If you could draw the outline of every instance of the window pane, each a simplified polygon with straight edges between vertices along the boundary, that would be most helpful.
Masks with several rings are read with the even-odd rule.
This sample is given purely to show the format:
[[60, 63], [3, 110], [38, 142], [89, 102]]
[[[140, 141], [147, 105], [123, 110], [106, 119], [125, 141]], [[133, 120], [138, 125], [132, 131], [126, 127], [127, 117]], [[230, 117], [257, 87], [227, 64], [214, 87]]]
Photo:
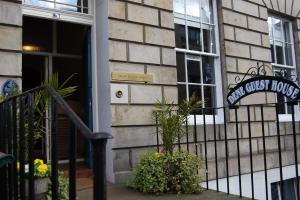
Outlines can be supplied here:
[[274, 18], [273, 17], [274, 31], [274, 36], [275, 40], [282, 41], [282, 31], [281, 20]]
[[293, 46], [289, 44], [286, 44], [285, 47], [285, 52], [286, 56], [285, 54], [286, 60], [286, 65], [293, 66], [293, 52], [292, 50]]
[[187, 16], [189, 20], [193, 20], [200, 21], [200, 1], [198, 0], [186, 0], [186, 4]]
[[274, 54], [275, 56], [274, 47], [274, 43], [272, 42], [275, 42], [271, 40], [270, 42], [271, 48], [272, 64], [273, 63], [277, 62], [275, 61], [275, 57]]
[[188, 35], [189, 49], [192, 50], [201, 51], [201, 30], [200, 28], [190, 27], [189, 25], [188, 30]]
[[206, 56], [202, 57], [202, 71], [203, 75], [202, 73], [203, 83], [206, 84], [215, 84], [215, 80], [214, 63], [214, 59], [211, 57], [204, 57]]
[[186, 101], [187, 96], [186, 91], [186, 85], [178, 84], [178, 103], [181, 104], [185, 99]]
[[185, 11], [184, 0], [174, 0], [173, 3], [174, 8], [174, 12], [180, 14], [184, 15], [185, 13]]
[[201, 12], [202, 14], [202, 22], [207, 23], [211, 23], [212, 19], [211, 20], [212, 16], [211, 1], [209, 0], [202, 0]]
[[71, 5], [67, 5], [59, 4], [57, 3], [55, 6], [56, 9], [68, 11], [77, 12], [81, 12], [81, 8], [76, 6], [75, 4], [75, 6]]
[[182, 53], [178, 53], [176, 54], [177, 60], [177, 78], [178, 82], [186, 82], [185, 73], [186, 75], [185, 70], [185, 55]]
[[24, 17], [23, 24], [23, 50], [26, 51], [31, 51], [48, 52], [52, 52], [52, 34], [53, 26], [52, 28], [53, 22], [51, 21], [38, 18]]
[[283, 183], [283, 199], [294, 200], [296, 200], [296, 195], [295, 190], [294, 179], [290, 179], [288, 180], [284, 180]]
[[215, 52], [215, 46], [214, 35], [214, 31], [213, 26], [204, 25], [203, 28], [203, 38], [204, 52], [213, 53]]
[[285, 42], [290, 43], [291, 43], [291, 36], [290, 32], [291, 34], [290, 29], [290, 22], [283, 22], [284, 34], [284, 38]]
[[25, 5], [26, 4], [42, 7], [54, 9], [54, 2], [48, 2], [37, 0], [24, 0]]
[[191, 83], [201, 83], [200, 70], [200, 61], [188, 60], [187, 61], [188, 78], [188, 82]]
[[202, 91], [201, 86], [195, 85], [189, 85], [189, 94], [190, 98], [193, 94], [195, 94], [198, 100], [201, 101], [202, 99]]
[[186, 49], [186, 37], [185, 26], [180, 24], [175, 24], [175, 33], [176, 47], [178, 48], [182, 48]]
[[273, 39], [273, 30], [272, 17], [268, 17], [268, 23], [269, 31], [269, 35], [270, 39]]
[[281, 42], [275, 42], [276, 54], [276, 56], [277, 62], [275, 63], [279, 64], [284, 65], [284, 60], [283, 47], [283, 43]]
[[87, 32], [86, 27], [83, 26], [78, 24], [68, 23], [64, 23], [58, 22], [57, 25], [57, 51], [60, 53], [69, 54], [82, 55], [85, 48], [84, 43], [85, 45], [86, 30]]
[[[206, 108], [212, 108], [216, 107], [216, 103], [215, 102], [216, 98], [215, 93], [215, 87], [208, 86], [204, 86], [204, 99], [203, 106]], [[207, 114], [213, 114], [215, 113], [214, 110], [210, 109], [208, 109], [207, 112]]]

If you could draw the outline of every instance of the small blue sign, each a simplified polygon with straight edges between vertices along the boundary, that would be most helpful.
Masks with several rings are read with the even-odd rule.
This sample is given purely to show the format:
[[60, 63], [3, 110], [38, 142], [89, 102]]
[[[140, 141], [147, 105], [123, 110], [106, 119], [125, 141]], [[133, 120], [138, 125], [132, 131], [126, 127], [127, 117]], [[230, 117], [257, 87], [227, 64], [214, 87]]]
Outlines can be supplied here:
[[18, 91], [18, 84], [13, 80], [12, 80], [8, 79], [10, 80], [6, 80], [2, 87], [2, 93], [4, 96], [8, 96], [8, 95], [17, 91]]

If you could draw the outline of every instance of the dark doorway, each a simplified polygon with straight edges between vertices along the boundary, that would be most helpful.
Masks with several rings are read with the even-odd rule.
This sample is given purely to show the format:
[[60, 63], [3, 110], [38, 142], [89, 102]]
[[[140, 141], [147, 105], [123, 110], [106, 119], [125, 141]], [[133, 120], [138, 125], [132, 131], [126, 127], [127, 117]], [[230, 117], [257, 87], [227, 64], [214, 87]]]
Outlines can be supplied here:
[[[87, 89], [88, 82], [87, 49], [88, 35], [90, 27], [84, 25], [61, 22], [29, 17], [24, 17], [23, 30], [23, 64], [22, 68], [23, 72], [23, 91], [25, 91], [41, 85], [42, 82], [53, 74], [58, 72], [59, 84], [61, 84], [72, 75], [73, 77], [66, 86], [77, 86], [77, 90], [65, 99], [74, 111], [88, 124], [87, 118], [89, 110], [86, 106], [90, 100]], [[58, 142], [58, 156], [60, 160], [67, 160], [69, 152], [69, 123], [66, 117], [62, 111], [58, 110], [59, 115], [58, 128], [59, 132], [57, 140]], [[82, 159], [87, 158], [87, 142], [80, 138], [80, 134], [77, 134], [78, 147], [77, 150], [78, 159]], [[50, 154], [49, 148], [50, 134], [45, 137], [44, 143], [45, 147], [46, 157], [49, 158]]]

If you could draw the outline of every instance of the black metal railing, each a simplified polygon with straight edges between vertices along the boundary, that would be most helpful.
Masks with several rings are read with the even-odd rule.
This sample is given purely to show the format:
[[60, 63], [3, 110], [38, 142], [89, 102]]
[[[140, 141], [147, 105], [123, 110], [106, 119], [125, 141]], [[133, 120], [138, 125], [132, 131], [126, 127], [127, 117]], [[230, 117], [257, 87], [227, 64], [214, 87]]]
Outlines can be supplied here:
[[[202, 159], [204, 164], [204, 169], [199, 172], [204, 177], [203, 187], [207, 189], [211, 189], [254, 199], [268, 199], [272, 196], [270, 190], [271, 186], [270, 174], [270, 170], [275, 170], [279, 178], [278, 182], [281, 192], [277, 192], [284, 198], [283, 188], [285, 177], [283, 172], [285, 166], [291, 166], [295, 167], [294, 176], [298, 178], [298, 155], [300, 148], [300, 129], [299, 118], [296, 118], [296, 114], [295, 109], [299, 110], [298, 102], [288, 103], [291, 112], [288, 116], [290, 117], [289, 121], [281, 121], [280, 116], [279, 108], [283, 104], [265, 104], [243, 105], [231, 107], [207, 108], [200, 109], [201, 115], [197, 114], [190, 115], [188, 122], [185, 126], [185, 134], [176, 144], [177, 150], [194, 153]], [[153, 140], [157, 142], [149, 145], [150, 139], [146, 140], [144, 145], [126, 147], [119, 146], [112, 149], [115, 151], [121, 151], [128, 150], [130, 154], [133, 151], [144, 151], [146, 148], [159, 151], [163, 150], [158, 121], [156, 119], [156, 124], [148, 126], [155, 126], [156, 133]], [[299, 199], [299, 180], [296, 178], [296, 189], [297, 199]], [[263, 175], [259, 180], [255, 177], [258, 172]], [[260, 190], [255, 189], [258, 184], [260, 184]], [[210, 115], [215, 112], [217, 115]], [[244, 176], [248, 176], [247, 181]]]
[[[93, 171], [94, 191], [93, 196], [95, 200], [106, 200], [106, 144], [108, 139], [113, 137], [108, 133], [93, 133], [83, 122], [58, 93], [51, 86], [42, 86], [7, 99], [0, 104], [0, 152], [8, 153], [13, 155], [15, 159], [13, 164], [0, 169], [0, 191], [1, 199], [8, 200], [14, 199], [15, 200], [35, 199], [34, 156], [34, 134], [36, 107], [34, 100], [36, 92], [44, 91], [49, 97], [51, 136], [51, 145], [50, 149], [51, 153], [51, 184], [52, 200], [59, 200], [58, 164], [57, 147], [57, 137], [59, 134], [57, 122], [58, 120], [58, 109], [62, 110], [67, 117], [71, 125], [69, 136], [69, 199], [76, 200], [76, 143], [77, 133], [79, 133], [87, 140], [93, 144]], [[25, 174], [25, 162], [29, 162], [29, 172]], [[29, 186], [26, 188], [27, 180]], [[28, 151], [24, 150], [28, 147]]]

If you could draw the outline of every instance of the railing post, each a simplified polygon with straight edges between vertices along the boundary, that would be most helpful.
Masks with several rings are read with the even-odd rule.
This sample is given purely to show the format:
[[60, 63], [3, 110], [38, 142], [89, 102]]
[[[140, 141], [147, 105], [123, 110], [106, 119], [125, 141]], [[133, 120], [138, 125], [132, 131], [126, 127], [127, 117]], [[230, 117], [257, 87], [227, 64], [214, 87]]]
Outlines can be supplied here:
[[57, 153], [57, 142], [56, 138], [57, 132], [57, 105], [54, 98], [52, 98], [51, 101], [51, 169], [51, 178], [52, 186], [51, 184], [52, 194], [52, 200], [55, 200], [59, 199], [58, 188], [58, 178]]
[[92, 140], [93, 147], [94, 163], [93, 169], [94, 175], [94, 200], [106, 200], [107, 198], [106, 173], [106, 149], [107, 139], [100, 139], [96, 140]]

